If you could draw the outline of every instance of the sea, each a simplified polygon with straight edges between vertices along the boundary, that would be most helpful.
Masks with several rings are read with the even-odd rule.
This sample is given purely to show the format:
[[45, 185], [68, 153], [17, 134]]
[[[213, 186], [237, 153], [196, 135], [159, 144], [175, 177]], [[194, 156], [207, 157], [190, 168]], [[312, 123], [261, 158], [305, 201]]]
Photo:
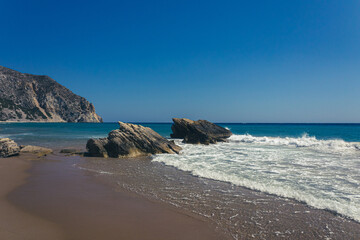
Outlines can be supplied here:
[[[151, 158], [151, 166], [147, 165], [145, 170], [153, 168], [160, 169], [165, 168], [182, 172], [194, 179], [200, 179], [202, 184], [215, 183], [217, 191], [231, 192], [232, 198], [236, 198], [237, 188], [242, 188], [269, 195], [298, 202], [314, 209], [324, 209], [342, 217], [360, 222], [360, 124], [256, 124], [234, 123], [219, 123], [217, 124], [232, 131], [233, 135], [225, 142], [212, 145], [200, 145], [184, 144], [179, 140], [175, 140], [183, 149], [179, 155], [166, 154], [156, 155]], [[119, 127], [117, 123], [0, 123], [0, 137], [8, 137], [20, 144], [28, 144], [37, 145], [59, 149], [69, 147], [85, 148], [87, 139], [94, 138], [106, 137], [108, 132]], [[175, 205], [188, 201], [189, 209], [194, 203], [188, 199], [202, 197], [189, 194], [187, 200], [184, 193], [180, 196], [181, 202], [175, 200], [175, 192], [169, 194], [171, 186], [165, 184], [163, 190], [167, 194], [153, 193], [157, 196], [162, 196]], [[87, 169], [110, 175], [116, 173], [116, 167], [119, 163], [112, 162], [111, 169], [106, 163], [93, 161], [91, 165], [86, 165]], [[170, 138], [171, 128], [171, 123], [138, 123], [151, 128], [166, 138]], [[205, 193], [201, 196], [205, 199], [210, 190], [202, 189]], [[164, 182], [174, 181], [164, 173], [165, 178]], [[136, 192], [142, 192], [145, 187], [141, 185]], [[227, 217], [232, 219], [236, 214]], [[131, 183], [126, 186], [132, 188]], [[182, 184], [187, 184], [184, 179]]]

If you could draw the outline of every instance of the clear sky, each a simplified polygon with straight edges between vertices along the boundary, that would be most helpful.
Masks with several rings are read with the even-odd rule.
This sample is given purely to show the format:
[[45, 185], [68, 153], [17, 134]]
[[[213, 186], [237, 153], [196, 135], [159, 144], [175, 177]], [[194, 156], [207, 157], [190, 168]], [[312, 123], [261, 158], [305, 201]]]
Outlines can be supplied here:
[[74, 92], [93, 102], [98, 113], [107, 121], [146, 121], [169, 122], [172, 117], [186, 117], [194, 119], [206, 119], [218, 122], [360, 122], [360, 1], [323, 0], [245, 1], [195, 1], [137, 1], [133, 0], [123, 1], [50, 1], [0, 0], [0, 47], [0, 65], [23, 72], [48, 75]]

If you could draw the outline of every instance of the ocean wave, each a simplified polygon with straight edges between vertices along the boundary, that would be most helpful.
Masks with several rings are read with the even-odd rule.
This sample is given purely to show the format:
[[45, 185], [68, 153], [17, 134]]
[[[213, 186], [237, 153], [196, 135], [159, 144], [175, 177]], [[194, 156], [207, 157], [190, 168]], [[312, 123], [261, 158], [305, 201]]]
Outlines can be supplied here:
[[230, 141], [235, 142], [258, 144], [276, 146], [288, 146], [314, 148], [320, 150], [326, 150], [324, 151], [332, 150], [336, 151], [337, 150], [360, 150], [360, 142], [347, 142], [341, 139], [320, 140], [313, 136], [309, 136], [308, 134], [303, 134], [303, 136], [298, 138], [286, 137], [266, 137], [268, 136], [259, 137], [253, 136], [249, 134], [243, 135], [234, 135], [230, 137]]
[[351, 218], [360, 222], [360, 158], [359, 143], [347, 142], [340, 139], [330, 140], [321, 140], [305, 135], [299, 138], [283, 137], [257, 137], [249, 135], [233, 135], [227, 143], [220, 143], [210, 146], [186, 144], [176, 141], [183, 149], [180, 155], [155, 155], [152, 161], [161, 162], [197, 176], [227, 182], [240, 186], [304, 202], [310, 206], [321, 209], [327, 209]]

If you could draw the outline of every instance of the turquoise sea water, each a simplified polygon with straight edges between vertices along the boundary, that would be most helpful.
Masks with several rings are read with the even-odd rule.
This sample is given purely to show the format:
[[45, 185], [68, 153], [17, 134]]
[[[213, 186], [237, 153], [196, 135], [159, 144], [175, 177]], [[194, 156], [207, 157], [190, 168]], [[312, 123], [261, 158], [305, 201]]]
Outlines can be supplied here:
[[[212, 179], [288, 198], [292, 198], [319, 209], [328, 209], [356, 220], [360, 222], [360, 124], [244, 124], [220, 123], [219, 125], [230, 129], [234, 134], [230, 137], [228, 142], [208, 146], [200, 145], [183, 144], [180, 140], [175, 140], [183, 149], [180, 154], [165, 154], [154, 156], [152, 161], [161, 163], [190, 173], [195, 176]], [[11, 138], [20, 144], [30, 144], [51, 147], [55, 149], [66, 147], [85, 148], [87, 139], [94, 138], [106, 137], [109, 131], [118, 128], [118, 123], [0, 123], [0, 137], [7, 137]], [[142, 125], [150, 127], [165, 137], [169, 137], [171, 132], [171, 123], [142, 123]]]
[[[70, 146], [73, 144], [84, 144], [88, 138], [92, 138], [105, 137], [109, 131], [119, 128], [117, 123], [0, 123], [0, 137], [8, 137], [13, 139], [20, 144], [36, 144], [46, 146]], [[225, 123], [218, 124], [229, 128], [235, 134], [249, 134], [253, 136], [286, 137], [300, 137], [306, 134], [317, 138], [326, 140], [331, 139], [340, 139], [351, 142], [360, 142], [360, 124], [247, 124]], [[171, 123], [139, 123], [145, 126], [149, 127], [156, 131], [161, 135], [168, 138], [171, 132]]]

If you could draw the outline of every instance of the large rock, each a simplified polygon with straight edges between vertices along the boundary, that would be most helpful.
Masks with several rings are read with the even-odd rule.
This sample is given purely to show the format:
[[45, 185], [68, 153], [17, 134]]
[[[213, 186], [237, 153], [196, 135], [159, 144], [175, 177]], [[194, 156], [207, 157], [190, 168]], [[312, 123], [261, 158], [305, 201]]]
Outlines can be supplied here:
[[20, 149], [17, 143], [16, 143], [12, 140], [8, 138], [0, 138], [0, 157], [4, 157], [3, 158], [17, 155], [20, 153]]
[[[109, 142], [107, 138], [101, 138], [99, 139], [89, 139], [86, 146], [87, 150], [88, 151], [86, 155], [88, 156], [97, 157], [103, 157], [107, 158], [109, 156], [106, 148], [105, 147]], [[116, 131], [115, 129], [114, 131]]]
[[168, 153], [174, 154], [179, 152], [182, 149], [172, 141], [169, 141], [161, 136], [150, 128], [128, 123], [119, 122], [120, 128], [109, 133], [107, 138], [95, 139], [89, 139], [86, 146], [88, 151], [87, 156], [102, 157], [111, 157], [115, 158], [124, 157], [135, 157], [151, 155], [153, 154]]
[[229, 130], [219, 126], [215, 124], [205, 120], [201, 120], [195, 121], [184, 118], [173, 118], [173, 124], [171, 128], [173, 132], [171, 135], [172, 138], [179, 138], [184, 139], [184, 143], [203, 144], [207, 144], [226, 141], [226, 138], [228, 138], [233, 134]]

